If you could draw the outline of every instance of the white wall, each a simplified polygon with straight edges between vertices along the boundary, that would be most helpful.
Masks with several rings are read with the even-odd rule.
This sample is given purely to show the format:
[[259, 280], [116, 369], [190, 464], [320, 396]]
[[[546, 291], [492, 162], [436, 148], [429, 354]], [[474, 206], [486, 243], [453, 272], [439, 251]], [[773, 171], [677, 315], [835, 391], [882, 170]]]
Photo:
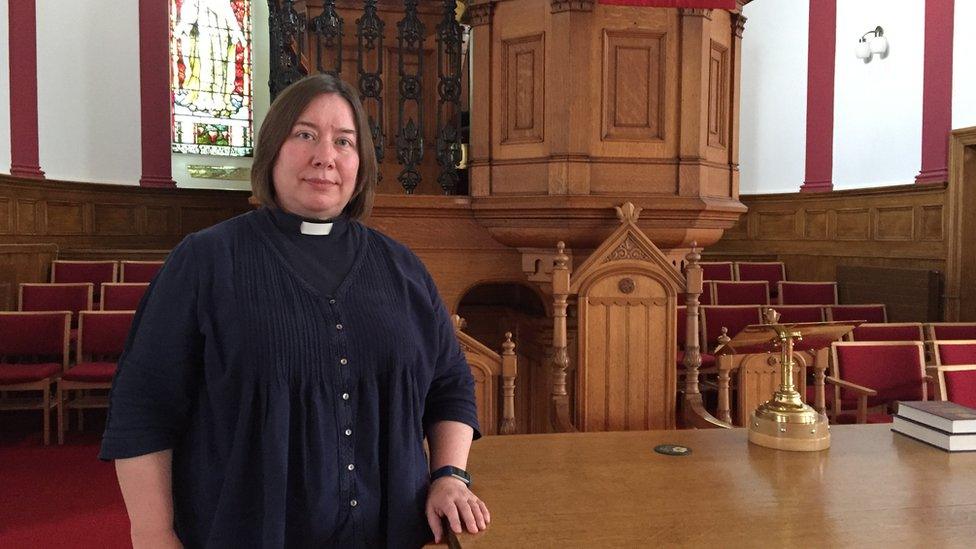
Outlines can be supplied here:
[[976, 32], [973, 32], [973, 22], [976, 22], [976, 1], [970, 0], [958, 0], [954, 3], [953, 66], [953, 88], [952, 125], [953, 129], [976, 126]]
[[5, 47], [9, 44], [8, 37], [9, 24], [8, 15], [8, 0], [0, 0], [0, 45], [6, 46], [0, 50], [0, 173], [9, 174], [11, 159], [10, 139], [9, 80], [9, 50]]
[[744, 7], [743, 13], [748, 18], [743, 36], [740, 116], [740, 194], [796, 192], [804, 181], [807, 71], [807, 42], [809, 19], [809, 0], [771, 1], [754, 1]]
[[77, 2], [66, 2], [59, 0], [37, 0], [39, 148], [41, 168], [49, 179], [126, 184], [137, 184], [141, 173], [138, 22], [138, 1], [88, 0]]
[[[268, 3], [264, 0], [252, 0], [251, 7], [252, 22], [253, 88], [253, 113], [255, 134], [257, 133], [270, 105], [270, 94], [268, 86], [270, 67], [268, 19]], [[179, 187], [235, 189], [250, 189], [250, 182], [245, 180], [236, 181], [192, 178], [188, 172], [188, 165], [251, 167], [252, 158], [192, 155], [188, 154], [172, 153], [172, 168], [173, 178]]]
[[[924, 0], [838, 0], [837, 5], [837, 41], [835, 71], [835, 81], [833, 185], [835, 189], [843, 189], [913, 183], [920, 169], [924, 40]], [[887, 58], [879, 59], [876, 55], [868, 64], [854, 56], [857, 41], [862, 33], [881, 25], [889, 43]]]

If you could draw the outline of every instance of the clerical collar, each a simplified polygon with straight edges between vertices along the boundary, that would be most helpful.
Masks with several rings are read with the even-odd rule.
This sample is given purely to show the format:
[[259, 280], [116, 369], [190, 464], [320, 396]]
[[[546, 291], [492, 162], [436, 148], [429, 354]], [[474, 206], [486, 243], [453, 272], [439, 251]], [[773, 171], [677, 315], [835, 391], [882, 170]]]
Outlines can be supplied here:
[[345, 215], [340, 215], [335, 218], [327, 220], [310, 219], [283, 210], [279, 208], [267, 208], [275, 224], [286, 234], [298, 234], [314, 236], [335, 236], [343, 232], [347, 223]]

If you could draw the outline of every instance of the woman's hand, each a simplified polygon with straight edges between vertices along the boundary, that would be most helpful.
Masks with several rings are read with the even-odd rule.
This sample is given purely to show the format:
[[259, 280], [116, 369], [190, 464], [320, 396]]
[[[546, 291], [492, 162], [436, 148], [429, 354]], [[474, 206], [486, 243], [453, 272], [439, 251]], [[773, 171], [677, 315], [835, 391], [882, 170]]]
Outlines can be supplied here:
[[472, 534], [485, 530], [490, 522], [490, 514], [485, 503], [478, 498], [461, 480], [449, 476], [435, 479], [429, 489], [425, 512], [436, 543], [440, 543], [443, 535], [442, 517], [446, 517], [453, 533], [461, 533], [464, 527]]

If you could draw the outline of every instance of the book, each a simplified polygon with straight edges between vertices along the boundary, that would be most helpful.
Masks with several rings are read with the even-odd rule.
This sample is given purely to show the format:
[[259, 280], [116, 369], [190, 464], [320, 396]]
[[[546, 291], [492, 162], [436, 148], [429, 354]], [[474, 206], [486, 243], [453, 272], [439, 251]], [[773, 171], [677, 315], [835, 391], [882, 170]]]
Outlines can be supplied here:
[[951, 434], [962, 433], [976, 433], [976, 410], [952, 402], [942, 401], [899, 401], [897, 415]]
[[891, 430], [896, 432], [951, 452], [956, 451], [976, 451], [976, 433], [968, 434], [951, 434], [897, 415], [893, 419]]

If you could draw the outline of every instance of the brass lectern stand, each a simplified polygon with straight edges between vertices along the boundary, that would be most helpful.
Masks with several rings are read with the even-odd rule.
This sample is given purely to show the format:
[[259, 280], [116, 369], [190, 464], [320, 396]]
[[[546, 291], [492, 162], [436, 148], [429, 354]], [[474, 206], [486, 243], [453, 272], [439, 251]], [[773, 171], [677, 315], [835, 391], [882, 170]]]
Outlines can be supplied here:
[[774, 394], [772, 399], [763, 403], [750, 415], [747, 426], [749, 441], [758, 445], [782, 450], [805, 451], [817, 451], [830, 447], [830, 436], [827, 418], [805, 403], [796, 388], [793, 377], [794, 351], [820, 349], [841, 338], [861, 322], [797, 323], [783, 325], [778, 323], [779, 314], [772, 310], [767, 310], [766, 324], [748, 326], [717, 350], [715, 354], [766, 353], [780, 351], [780, 388]]

